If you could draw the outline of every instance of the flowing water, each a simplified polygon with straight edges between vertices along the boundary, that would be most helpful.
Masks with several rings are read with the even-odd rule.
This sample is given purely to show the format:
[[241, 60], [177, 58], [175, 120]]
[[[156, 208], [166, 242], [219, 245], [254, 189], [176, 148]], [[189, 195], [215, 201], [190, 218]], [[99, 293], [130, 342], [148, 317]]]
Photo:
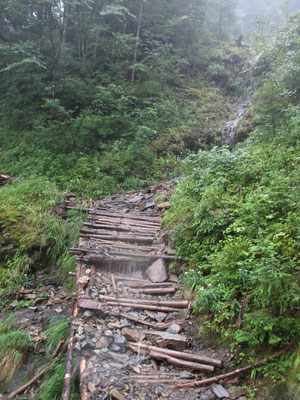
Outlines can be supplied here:
[[236, 112], [236, 118], [232, 120], [228, 121], [223, 124], [223, 132], [225, 133], [229, 147], [232, 150], [236, 142], [236, 135], [239, 124], [249, 106], [251, 107], [253, 94], [255, 90], [255, 82], [254, 77], [255, 67], [258, 61], [262, 54], [261, 52], [249, 62], [249, 92], [247, 98], [241, 102], [232, 105], [232, 109]]

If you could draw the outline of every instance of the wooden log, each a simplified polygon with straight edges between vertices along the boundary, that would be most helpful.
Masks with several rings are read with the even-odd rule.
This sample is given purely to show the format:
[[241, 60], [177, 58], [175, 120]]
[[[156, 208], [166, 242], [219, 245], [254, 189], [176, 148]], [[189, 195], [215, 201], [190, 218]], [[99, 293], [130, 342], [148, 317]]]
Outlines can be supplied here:
[[161, 254], [145, 253], [138, 253], [130, 252], [118, 251], [110, 250], [110, 254], [112, 255], [127, 256], [139, 257], [140, 258], [142, 257], [154, 259], [159, 259], [172, 260], [176, 259], [176, 256], [170, 255]]
[[93, 221], [103, 223], [101, 222], [106, 222], [124, 224], [128, 224], [134, 226], [152, 227], [156, 228], [160, 228], [161, 226], [160, 222], [155, 222], [147, 220], [139, 220], [133, 219], [129, 217], [109, 216], [98, 216], [98, 218], [91, 214], [90, 213], [87, 217], [88, 219]]
[[95, 242], [112, 248], [116, 248], [132, 250], [139, 250], [147, 252], [155, 252], [160, 251], [160, 248], [158, 247], [151, 246], [147, 246], [132, 244], [122, 242], [106, 240], [99, 239], [95, 239]]
[[[83, 229], [80, 229], [81, 235], [81, 237], [98, 240], [96, 239], [101, 239], [105, 240], [105, 239], [122, 241], [126, 242], [143, 243], [152, 243], [155, 238], [153, 237], [155, 236], [139, 236], [139, 237], [135, 235], [121, 235], [101, 234], [97, 234], [94, 232]], [[91, 232], [89, 233], [84, 233], [86, 232]]]
[[78, 261], [85, 262], [91, 264], [95, 263], [95, 264], [103, 262], [109, 262], [124, 263], [133, 262], [137, 264], [139, 263], [144, 264], [145, 264], [153, 259], [150, 260], [146, 258], [129, 257], [121, 256], [123, 257], [111, 256], [105, 256], [107, 255], [99, 256], [92, 256], [94, 255], [87, 256], [81, 255], [79, 256], [75, 256], [76, 260]]
[[114, 229], [121, 227], [123, 227], [133, 231], [143, 230], [148, 231], [153, 231], [154, 233], [160, 231], [161, 226], [160, 225], [153, 225], [147, 224], [140, 222], [134, 223], [129, 221], [125, 219], [121, 220], [117, 220], [103, 219], [100, 220], [89, 217], [89, 220], [92, 225], [103, 225], [111, 227]]
[[130, 227], [123, 225], [119, 224], [121, 225], [115, 224], [116, 225], [100, 224], [96, 224], [85, 222], [84, 221], [83, 225], [89, 227], [90, 227], [95, 230], [100, 230], [98, 229], [105, 230], [110, 230], [126, 232], [146, 233], [150, 234], [154, 234], [158, 232], [159, 231], [155, 229], [137, 228], [131, 229]]
[[88, 390], [87, 383], [84, 382], [86, 370], [86, 361], [83, 355], [80, 358], [79, 368], [80, 384], [80, 396], [81, 400], [87, 400], [88, 398]]
[[117, 288], [114, 276], [115, 275], [111, 274], [111, 279], [112, 285], [114, 290], [117, 290]]
[[107, 302], [107, 305], [114, 306], [129, 307], [138, 309], [142, 309], [155, 311], [168, 312], [180, 312], [181, 310], [182, 309], [167, 307], [162, 307], [150, 305], [144, 305], [131, 303], [111, 302]]
[[103, 295], [99, 295], [99, 300], [118, 302], [130, 302], [144, 304], [149, 304], [157, 306], [164, 306], [176, 308], [188, 308], [190, 302], [187, 300], [152, 300], [140, 298], [119, 298], [111, 296]]
[[171, 384], [169, 383], [176, 384], [183, 384], [188, 383], [191, 381], [188, 379], [179, 379], [161, 378], [156, 379], [151, 378], [149, 379], [145, 378], [143, 379], [139, 379], [131, 378], [134, 380], [139, 384], [141, 385], [144, 384]]
[[115, 213], [110, 211], [106, 211], [108, 210], [103, 208], [101, 209], [89, 209], [89, 214], [95, 215], [106, 216], [116, 217], [123, 218], [130, 218], [134, 220], [149, 221], [160, 223], [162, 218], [159, 214], [154, 215], [153, 212], [151, 215], [143, 216], [138, 214], [128, 213], [122, 213], [124, 212]]
[[191, 373], [185, 372], [184, 373], [180, 372], [170, 373], [172, 372], [167, 373], [163, 373], [157, 372], [157, 373], [150, 374], [152, 373], [146, 374], [135, 374], [129, 375], [130, 378], [135, 379], [149, 379], [154, 378], [152, 379], [168, 378], [170, 379], [176, 377], [174, 378], [187, 379], [191, 379], [195, 377], [195, 375]]
[[247, 366], [243, 368], [238, 369], [231, 372], [227, 373], [217, 376], [199, 381], [195, 381], [191, 382], [188, 384], [179, 385], [175, 385], [174, 388], [190, 388], [208, 385], [212, 383], [216, 383], [222, 380], [233, 377], [240, 374], [248, 371], [270, 361], [270, 360], [283, 354], [287, 352], [284, 350], [273, 356], [266, 358], [253, 364]]
[[[137, 261], [138, 259], [143, 261], [151, 261], [159, 259], [172, 260], [176, 259], [175, 258], [174, 256], [156, 255], [137, 253], [113, 252], [113, 251], [108, 255], [100, 255], [94, 254], [87, 256], [87, 259], [90, 263], [103, 261], [104, 260], [126, 261], [128, 260]], [[80, 254], [79, 252], [76, 254]]]
[[160, 348], [160, 347], [143, 344], [129, 343], [133, 346], [135, 346], [141, 349], [149, 350], [151, 351], [160, 352], [171, 356], [177, 358], [189, 361], [207, 364], [210, 365], [221, 368], [223, 364], [224, 363], [220, 360], [214, 359], [199, 355], [189, 353], [181, 352], [164, 348]]
[[66, 359], [66, 369], [64, 377], [64, 385], [61, 400], [69, 400], [71, 395], [71, 383], [72, 379], [73, 359], [73, 350], [74, 346], [75, 330], [75, 321], [77, 317], [78, 311], [78, 306], [77, 301], [76, 301], [73, 312], [73, 318], [70, 325], [69, 332], [68, 343]]
[[7, 400], [11, 400], [15, 398], [17, 396], [21, 394], [25, 391], [33, 384], [38, 380], [50, 369], [51, 363], [58, 355], [64, 343], [63, 339], [62, 341], [60, 341], [55, 350], [50, 360], [51, 361], [48, 366], [44, 368], [30, 380], [25, 384], [20, 387], [16, 390], [10, 393], [6, 399]]
[[169, 355], [158, 352], [144, 350], [140, 350], [134, 346], [128, 343], [128, 347], [136, 353], [148, 355], [151, 359], [152, 358], [160, 360], [164, 360], [173, 365], [183, 368], [199, 371], [213, 372], [214, 371], [214, 367], [209, 365], [206, 365], [194, 362], [187, 361], [173, 357], [169, 356]]
[[174, 287], [171, 287], [167, 288], [154, 288], [139, 290], [139, 293], [154, 295], [160, 295], [173, 294], [176, 292], [176, 288]]
[[84, 256], [86, 257], [79, 256], [85, 261], [89, 263], [97, 263], [105, 261], [118, 262], [118, 263], [123, 262], [147, 263], [148, 262], [153, 260], [153, 257], [143, 257], [127, 256], [123, 256], [105, 255], [99, 256], [101, 255], [91, 255], [89, 256]]

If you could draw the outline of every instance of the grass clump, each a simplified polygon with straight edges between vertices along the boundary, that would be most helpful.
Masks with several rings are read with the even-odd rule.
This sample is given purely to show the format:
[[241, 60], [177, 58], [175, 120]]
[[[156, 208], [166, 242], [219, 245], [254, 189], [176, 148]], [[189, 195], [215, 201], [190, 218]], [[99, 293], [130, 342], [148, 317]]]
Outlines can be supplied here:
[[[37, 400], [58, 400], [61, 398], [64, 382], [64, 378], [66, 363], [66, 355], [60, 355], [56, 363], [52, 365], [44, 377], [40, 388], [34, 399]], [[60, 341], [62, 340], [66, 341], [68, 336], [68, 329], [69, 327], [67, 319], [55, 317], [50, 320], [49, 327], [46, 332], [47, 348], [49, 355], [51, 355]], [[74, 363], [75, 374], [73, 375], [71, 400], [78, 400], [80, 399], [78, 383], [78, 372], [76, 366], [78, 363], [75, 356]]]
[[15, 324], [15, 319], [10, 318], [0, 323], [0, 359], [1, 357], [0, 366], [0, 391], [4, 391], [9, 385], [12, 380], [24, 361], [27, 355], [28, 349], [29, 351], [30, 341], [27, 332], [21, 329], [16, 329]]

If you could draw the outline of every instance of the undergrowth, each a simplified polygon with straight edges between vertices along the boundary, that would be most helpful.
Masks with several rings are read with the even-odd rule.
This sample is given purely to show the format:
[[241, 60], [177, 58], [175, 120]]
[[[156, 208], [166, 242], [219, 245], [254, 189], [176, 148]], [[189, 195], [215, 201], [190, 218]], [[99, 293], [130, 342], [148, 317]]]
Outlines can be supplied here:
[[74, 258], [69, 255], [68, 248], [77, 242], [79, 227], [82, 223], [83, 215], [76, 211], [70, 212], [68, 217], [65, 221], [60, 217], [58, 208], [63, 200], [63, 193], [56, 188], [54, 184], [44, 178], [33, 178], [0, 187], [0, 229], [1, 233], [0, 246], [1, 250], [0, 269], [0, 295], [2, 307], [6, 305], [10, 295], [16, 292], [20, 286], [30, 287], [34, 279], [34, 273], [40, 269], [50, 270], [57, 267], [62, 276], [66, 276], [68, 271], [75, 267]]
[[179, 254], [189, 260], [182, 279], [196, 296], [194, 311], [202, 315], [202, 329], [215, 334], [224, 342], [231, 345], [239, 356], [239, 361], [251, 360], [279, 349], [286, 349], [287, 353], [281, 360], [258, 368], [259, 376], [273, 384], [287, 381], [292, 395], [298, 397], [294, 389], [299, 383], [299, 355], [296, 351], [300, 336], [299, 307], [299, 166], [300, 121], [299, 104], [299, 75], [294, 68], [300, 56], [298, 43], [299, 42], [299, 12], [278, 37], [270, 54], [263, 55], [263, 59], [272, 60], [272, 73], [260, 78], [262, 85], [255, 96], [253, 115], [256, 127], [251, 133], [248, 140], [232, 151], [226, 148], [215, 148], [209, 152], [201, 151], [187, 158], [185, 165], [185, 174], [171, 199], [171, 207], [163, 221], [172, 232]]

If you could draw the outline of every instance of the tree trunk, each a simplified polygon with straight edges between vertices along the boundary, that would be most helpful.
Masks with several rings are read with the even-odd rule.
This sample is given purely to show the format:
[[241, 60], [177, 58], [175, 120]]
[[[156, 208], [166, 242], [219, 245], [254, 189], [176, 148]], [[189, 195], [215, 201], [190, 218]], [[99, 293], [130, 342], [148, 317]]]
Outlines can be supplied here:
[[136, 40], [134, 51], [133, 65], [132, 69], [131, 82], [133, 83], [135, 79], [135, 65], [137, 61], [137, 55], [139, 43], [140, 35], [141, 23], [143, 10], [144, 0], [141, 0], [138, 21], [137, 29]]

